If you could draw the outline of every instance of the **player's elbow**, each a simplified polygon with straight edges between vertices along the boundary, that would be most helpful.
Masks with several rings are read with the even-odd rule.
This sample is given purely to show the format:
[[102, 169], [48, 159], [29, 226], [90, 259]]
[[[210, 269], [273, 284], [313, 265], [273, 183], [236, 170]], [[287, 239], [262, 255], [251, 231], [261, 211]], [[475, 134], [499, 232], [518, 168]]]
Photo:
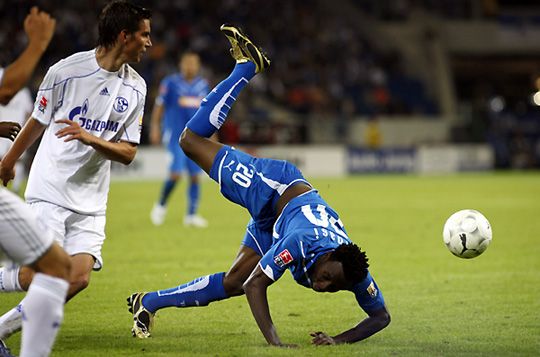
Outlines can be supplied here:
[[126, 143], [125, 149], [118, 159], [119, 162], [125, 165], [128, 165], [132, 163], [135, 158], [137, 151], [137, 146], [131, 143]]
[[181, 148], [187, 156], [190, 156], [192, 149], [194, 145], [193, 141], [193, 137], [194, 133], [190, 130], [187, 128], [180, 134], [179, 144]]
[[126, 153], [126, 154], [121, 156], [117, 161], [125, 165], [128, 165], [132, 163], [135, 157], [135, 153], [132, 154], [131, 151], [130, 153]]
[[391, 321], [391, 317], [388, 311], [386, 309], [380, 313], [376, 315], [376, 322], [378, 326], [379, 330], [381, 330], [385, 328], [389, 325]]

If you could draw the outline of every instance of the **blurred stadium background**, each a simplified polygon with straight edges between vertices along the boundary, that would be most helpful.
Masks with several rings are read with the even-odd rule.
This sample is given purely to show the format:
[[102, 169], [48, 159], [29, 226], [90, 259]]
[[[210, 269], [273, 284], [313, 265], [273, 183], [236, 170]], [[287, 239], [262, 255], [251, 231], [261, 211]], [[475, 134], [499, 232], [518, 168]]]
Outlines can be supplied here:
[[[233, 66], [227, 55], [228, 44], [218, 30], [223, 22], [239, 23], [262, 44], [274, 62], [270, 71], [256, 79], [233, 110], [231, 118], [221, 132], [221, 140], [231, 144], [252, 146], [253, 153], [288, 159], [296, 163], [309, 175], [341, 175], [369, 172], [450, 172], [475, 170], [539, 168], [540, 162], [540, 46], [540, 3], [521, 0], [403, 0], [323, 1], [313, 0], [281, 2], [237, 0], [217, 1], [164, 0], [135, 2], [153, 9], [152, 36], [154, 45], [142, 63], [135, 65], [149, 86], [145, 123], [148, 123], [160, 79], [176, 70], [176, 59], [183, 50], [191, 49], [201, 53], [205, 75], [213, 85]], [[96, 36], [96, 19], [105, 1], [18, 0], [0, 2], [0, 40], [2, 64], [9, 63], [23, 49], [25, 38], [21, 25], [30, 6], [36, 4], [53, 14], [58, 20], [56, 35], [30, 88], [35, 91], [49, 65], [75, 52], [93, 48]], [[134, 165], [127, 168], [115, 166], [116, 176], [160, 178], [166, 173], [161, 150], [142, 148]], [[149, 143], [147, 125], [143, 134], [143, 144]]]

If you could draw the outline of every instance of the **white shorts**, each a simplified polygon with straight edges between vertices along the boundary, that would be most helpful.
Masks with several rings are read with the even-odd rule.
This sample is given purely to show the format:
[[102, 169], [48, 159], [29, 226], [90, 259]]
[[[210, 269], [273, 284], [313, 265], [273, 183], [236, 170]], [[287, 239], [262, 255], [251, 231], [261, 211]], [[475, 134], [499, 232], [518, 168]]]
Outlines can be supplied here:
[[33, 263], [39, 259], [50, 247], [53, 241], [53, 237], [50, 231], [41, 229], [38, 224], [34, 213], [27, 204], [24, 203], [21, 198], [4, 188], [0, 188], [0, 256], [2, 252], [11, 260], [21, 265], [28, 265]]
[[100, 215], [96, 216], [80, 214], [66, 209], [62, 207], [43, 201], [29, 203], [31, 208], [37, 216], [38, 225], [44, 229], [49, 229], [52, 233], [55, 240], [71, 256], [84, 253], [91, 255], [95, 258], [95, 262], [93, 270], [100, 270], [103, 265], [101, 251], [105, 238], [105, 224], [106, 220], [105, 215]]

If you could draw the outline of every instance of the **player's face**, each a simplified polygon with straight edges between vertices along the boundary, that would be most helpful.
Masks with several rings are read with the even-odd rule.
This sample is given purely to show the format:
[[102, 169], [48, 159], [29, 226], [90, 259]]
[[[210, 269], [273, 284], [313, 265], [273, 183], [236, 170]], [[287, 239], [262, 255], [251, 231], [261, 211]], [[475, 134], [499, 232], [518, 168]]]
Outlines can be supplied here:
[[125, 52], [128, 58], [128, 62], [139, 62], [147, 48], [152, 46], [150, 35], [150, 20], [145, 19], [140, 21], [139, 25], [139, 29], [135, 32], [127, 35], [128, 39], [125, 48]]
[[187, 54], [182, 57], [179, 65], [181, 73], [183, 74], [183, 76], [189, 79], [194, 78], [198, 73], [200, 69], [200, 60], [198, 55], [194, 54]]
[[335, 261], [327, 261], [318, 263], [311, 276], [312, 284], [312, 289], [318, 292], [335, 292], [346, 289], [348, 285], [345, 276], [341, 262]]

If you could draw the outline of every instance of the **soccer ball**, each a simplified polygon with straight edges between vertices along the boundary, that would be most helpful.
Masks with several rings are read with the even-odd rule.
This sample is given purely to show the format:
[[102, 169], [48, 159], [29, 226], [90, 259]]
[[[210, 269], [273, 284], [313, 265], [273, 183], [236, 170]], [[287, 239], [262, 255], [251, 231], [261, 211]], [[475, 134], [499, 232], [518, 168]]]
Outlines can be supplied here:
[[443, 239], [446, 246], [452, 254], [458, 257], [468, 259], [476, 257], [483, 253], [486, 250], [492, 239], [492, 235], [491, 226], [488, 220], [478, 211], [470, 209], [461, 210], [451, 215], [445, 223], [443, 231]]

